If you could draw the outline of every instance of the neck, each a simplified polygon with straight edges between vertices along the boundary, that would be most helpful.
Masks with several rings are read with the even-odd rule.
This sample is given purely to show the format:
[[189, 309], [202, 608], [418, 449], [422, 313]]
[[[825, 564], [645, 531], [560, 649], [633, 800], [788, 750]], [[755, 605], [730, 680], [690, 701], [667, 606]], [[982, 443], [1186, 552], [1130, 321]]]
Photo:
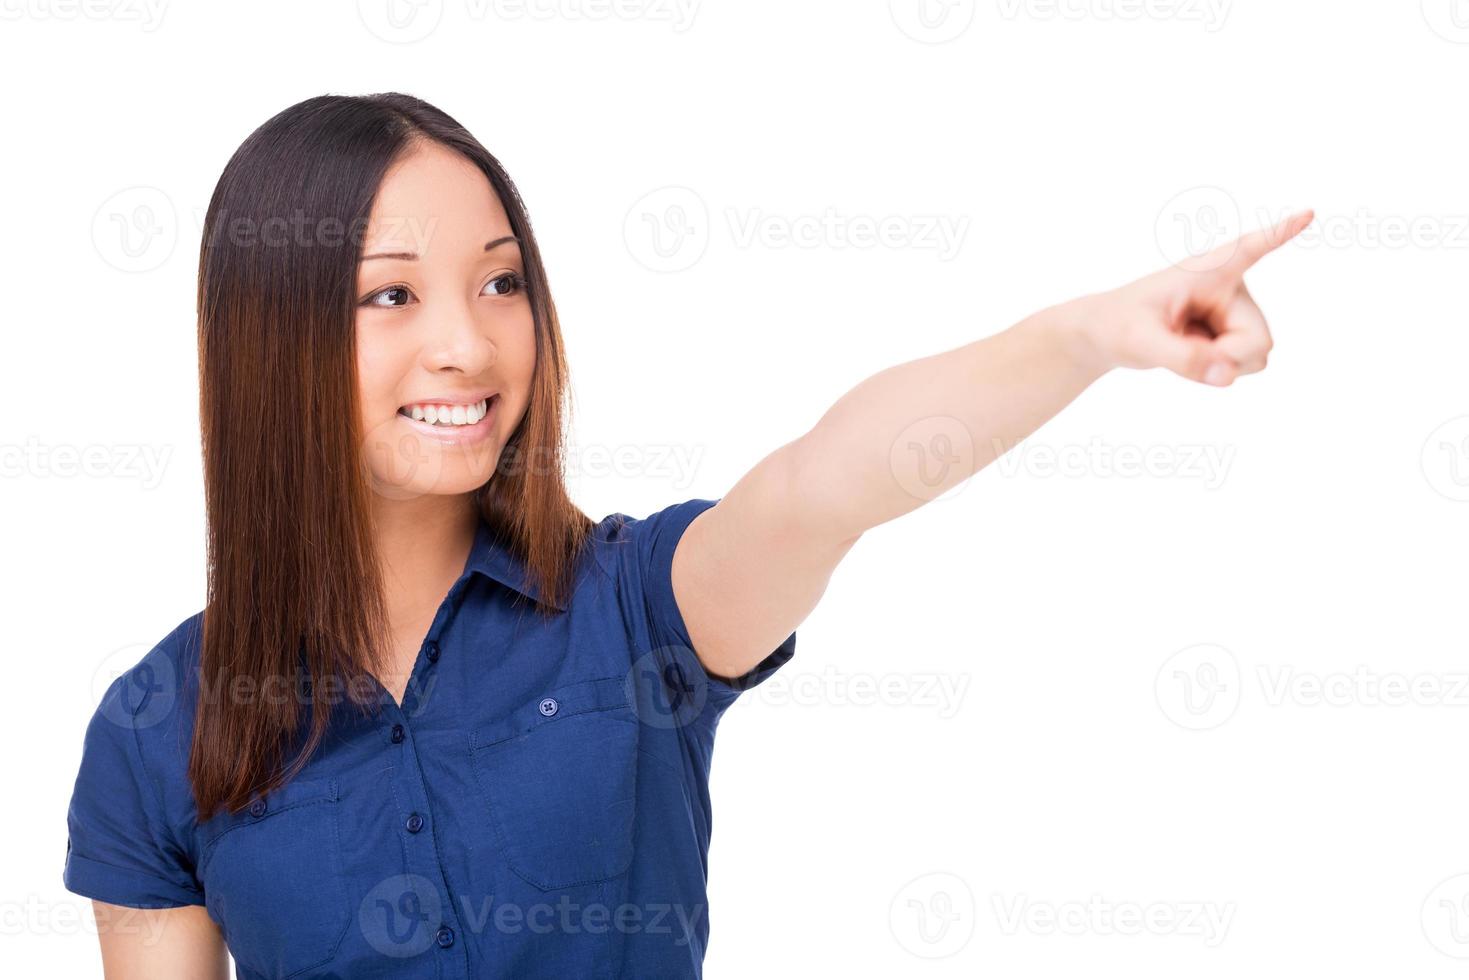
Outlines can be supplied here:
[[376, 545], [382, 569], [389, 615], [395, 619], [402, 613], [410, 613], [430, 601], [435, 607], [463, 570], [469, 556], [480, 517], [472, 494], [440, 495], [428, 494], [408, 500], [378, 499], [375, 504]]

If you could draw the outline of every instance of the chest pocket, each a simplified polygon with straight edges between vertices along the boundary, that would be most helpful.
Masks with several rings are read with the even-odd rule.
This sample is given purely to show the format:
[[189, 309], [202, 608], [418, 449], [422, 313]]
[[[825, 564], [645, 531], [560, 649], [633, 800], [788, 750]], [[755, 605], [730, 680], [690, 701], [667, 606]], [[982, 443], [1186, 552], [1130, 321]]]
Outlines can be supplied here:
[[575, 683], [544, 691], [500, 723], [470, 732], [471, 764], [486, 804], [488, 817], [511, 870], [531, 884], [548, 891], [608, 880], [626, 872], [633, 858], [638, 721], [627, 695], [624, 676]]
[[342, 874], [342, 857], [338, 834], [338, 793], [335, 779], [311, 780], [294, 780], [239, 813], [216, 815], [200, 829], [205, 834], [199, 871], [210, 916], [220, 923], [232, 956], [247, 970], [271, 977], [292, 977], [332, 960], [352, 920]]

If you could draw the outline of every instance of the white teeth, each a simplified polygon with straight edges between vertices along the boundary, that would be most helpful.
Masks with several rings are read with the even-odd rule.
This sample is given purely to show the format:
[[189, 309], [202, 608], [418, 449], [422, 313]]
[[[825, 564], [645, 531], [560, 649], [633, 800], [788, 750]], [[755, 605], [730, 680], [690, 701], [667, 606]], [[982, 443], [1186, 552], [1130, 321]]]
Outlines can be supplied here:
[[489, 398], [475, 404], [469, 405], [460, 404], [452, 405], [416, 404], [400, 409], [400, 414], [405, 414], [414, 419], [443, 426], [475, 425], [487, 415]]

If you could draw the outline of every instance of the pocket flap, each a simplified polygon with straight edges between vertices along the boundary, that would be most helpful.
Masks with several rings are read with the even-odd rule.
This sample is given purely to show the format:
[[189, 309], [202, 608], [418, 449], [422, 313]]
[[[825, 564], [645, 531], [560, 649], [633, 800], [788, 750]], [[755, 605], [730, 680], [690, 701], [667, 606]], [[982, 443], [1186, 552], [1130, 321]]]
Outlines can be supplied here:
[[581, 714], [629, 706], [627, 676], [620, 675], [562, 685], [545, 691], [535, 699], [520, 706], [505, 719], [469, 732], [470, 752], [476, 751], [525, 734], [541, 726]]

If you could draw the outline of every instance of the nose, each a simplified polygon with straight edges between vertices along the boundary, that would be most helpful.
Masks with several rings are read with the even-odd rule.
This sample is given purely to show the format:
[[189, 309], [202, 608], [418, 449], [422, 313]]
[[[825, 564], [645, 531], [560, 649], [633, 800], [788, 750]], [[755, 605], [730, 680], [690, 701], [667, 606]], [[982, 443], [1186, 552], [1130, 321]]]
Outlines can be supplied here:
[[432, 317], [423, 353], [425, 368], [436, 373], [456, 370], [472, 377], [478, 376], [495, 363], [498, 353], [491, 336], [492, 326], [488, 319], [478, 317], [470, 304], [461, 300], [443, 303]]

